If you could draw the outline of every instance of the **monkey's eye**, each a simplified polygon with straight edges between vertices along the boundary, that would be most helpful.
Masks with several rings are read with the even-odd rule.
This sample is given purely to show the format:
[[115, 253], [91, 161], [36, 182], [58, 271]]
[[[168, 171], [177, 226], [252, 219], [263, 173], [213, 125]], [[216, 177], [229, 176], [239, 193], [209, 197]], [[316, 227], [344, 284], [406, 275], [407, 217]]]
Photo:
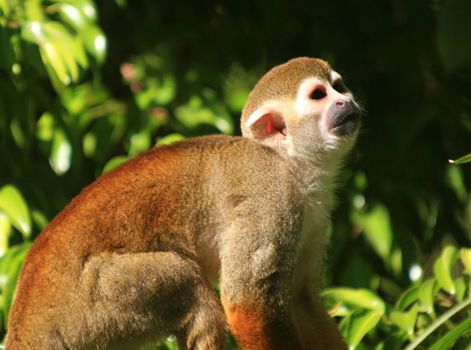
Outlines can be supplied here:
[[343, 81], [339, 79], [333, 83], [333, 89], [340, 93], [345, 93], [349, 91], [343, 82]]
[[313, 91], [310, 96], [311, 99], [318, 100], [322, 99], [327, 95], [325, 87], [321, 85], [318, 85]]

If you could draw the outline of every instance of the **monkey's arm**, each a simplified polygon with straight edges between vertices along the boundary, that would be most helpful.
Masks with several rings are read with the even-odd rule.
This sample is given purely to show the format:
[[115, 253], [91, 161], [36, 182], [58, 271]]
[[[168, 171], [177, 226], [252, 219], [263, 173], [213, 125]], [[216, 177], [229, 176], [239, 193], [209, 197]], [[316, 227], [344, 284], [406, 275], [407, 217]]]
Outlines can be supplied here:
[[[297, 231], [301, 220], [297, 212], [276, 210], [277, 205], [254, 208], [249, 204], [244, 208], [236, 208], [234, 221], [229, 230], [224, 233], [221, 255], [222, 262], [221, 277], [221, 297], [230, 328], [243, 350], [253, 350], [300, 349], [297, 332], [291, 318], [290, 309], [291, 297], [290, 282], [294, 261], [293, 254]], [[241, 215], [246, 210], [251, 210], [253, 221], [247, 223], [247, 215]], [[280, 207], [286, 205], [280, 200]], [[267, 208], [272, 209], [269, 213]]]

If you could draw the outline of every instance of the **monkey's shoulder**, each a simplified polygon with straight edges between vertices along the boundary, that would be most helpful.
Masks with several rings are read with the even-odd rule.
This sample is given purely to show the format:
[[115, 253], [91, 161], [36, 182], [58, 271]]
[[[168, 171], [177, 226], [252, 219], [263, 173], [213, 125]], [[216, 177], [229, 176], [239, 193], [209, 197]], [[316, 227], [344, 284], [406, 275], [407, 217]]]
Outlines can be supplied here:
[[267, 146], [246, 137], [240, 136], [216, 135], [209, 135], [205, 136], [193, 137], [172, 144], [154, 148], [146, 153], [150, 156], [162, 156], [167, 153], [178, 152], [186, 152], [190, 153], [210, 151], [210, 154], [212, 150], [219, 152], [232, 149], [234, 151], [238, 151], [249, 150], [255, 152], [259, 152], [271, 154], [275, 154], [277, 152]]
[[207, 163], [223, 167], [227, 164], [232, 164], [232, 166], [244, 166], [252, 163], [261, 165], [265, 164], [273, 164], [273, 162], [282, 162], [285, 160], [275, 150], [265, 145], [248, 138], [240, 136], [213, 135], [189, 138], [169, 145], [158, 146], [152, 149], [139, 155], [122, 166], [119, 172], [142, 170], [143, 166], [149, 165], [160, 172], [166, 171], [170, 168], [174, 171], [189, 169], [196, 171]]

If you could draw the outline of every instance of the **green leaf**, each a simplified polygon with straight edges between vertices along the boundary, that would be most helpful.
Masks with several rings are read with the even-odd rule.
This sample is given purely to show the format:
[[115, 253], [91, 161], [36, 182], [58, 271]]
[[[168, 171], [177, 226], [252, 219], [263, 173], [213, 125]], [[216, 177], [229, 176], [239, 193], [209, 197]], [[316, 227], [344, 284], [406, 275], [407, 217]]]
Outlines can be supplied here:
[[65, 2], [57, 3], [51, 6], [49, 10], [57, 10], [62, 20], [68, 24], [78, 32], [89, 22], [88, 19], [78, 6], [75, 2], [75, 4]]
[[437, 329], [459, 312], [467, 307], [471, 304], [471, 297], [465, 300], [454, 306], [450, 309], [445, 312], [441, 315], [431, 324], [424, 330], [419, 334], [417, 336], [410, 344], [405, 347], [405, 350], [413, 350], [417, 348], [423, 342]]
[[471, 318], [466, 319], [456, 326], [455, 326], [437, 341], [428, 349], [431, 350], [446, 350], [451, 349], [458, 339], [460, 339], [465, 332], [471, 330]]
[[470, 274], [471, 274], [471, 249], [469, 248], [461, 248], [459, 253], [461, 261], [463, 264], [467, 273]]
[[384, 301], [378, 296], [369, 290], [365, 289], [337, 288], [327, 288], [322, 293], [322, 298], [328, 298], [333, 299], [355, 308], [360, 308], [378, 311], [381, 313], [384, 313], [385, 307]]
[[391, 223], [389, 213], [386, 207], [382, 205], [375, 205], [368, 213], [358, 213], [354, 215], [354, 219], [363, 229], [364, 235], [373, 248], [384, 261], [389, 264], [389, 256], [391, 251], [393, 234], [391, 227]]
[[345, 326], [343, 327], [342, 332], [345, 336], [350, 349], [354, 349], [358, 346], [365, 335], [376, 326], [382, 317], [382, 313], [377, 311], [369, 310], [357, 310], [349, 316]]
[[10, 127], [11, 133], [15, 142], [20, 148], [24, 148], [26, 144], [27, 140], [27, 137], [21, 125], [19, 116], [15, 115], [11, 121]]
[[87, 25], [82, 32], [82, 37], [83, 35], [86, 50], [94, 57], [98, 63], [103, 63], [106, 56], [107, 42], [106, 38], [101, 29], [94, 25]]
[[[53, 45], [61, 58], [69, 78], [76, 82], [79, 76], [79, 71], [77, 63], [81, 62], [84, 67], [86, 64], [86, 60], [83, 48], [81, 42], [68, 32], [66, 28], [61, 23], [53, 22], [46, 22], [42, 24], [42, 29], [48, 41]], [[63, 83], [67, 85], [69, 81], [63, 81]], [[41, 41], [37, 43], [41, 46]]]
[[103, 169], [102, 173], [105, 173], [113, 169], [126, 162], [129, 158], [128, 156], [116, 156], [107, 162]]
[[51, 142], [53, 138], [54, 134], [55, 122], [54, 118], [52, 114], [48, 112], [46, 112], [42, 114], [37, 123], [36, 130], [36, 135], [39, 140], [46, 142]]
[[233, 125], [232, 119], [223, 105], [217, 101], [212, 91], [206, 88], [203, 92], [202, 96], [195, 95], [191, 97], [188, 103], [175, 109], [175, 115], [178, 121], [184, 125], [188, 129], [194, 129], [202, 125], [210, 125], [218, 129], [225, 134], [233, 134]]
[[456, 195], [462, 202], [466, 201], [468, 197], [468, 193], [465, 185], [464, 178], [462, 171], [462, 168], [454, 166], [447, 166], [447, 176], [446, 180], [449, 185], [454, 191]]
[[90, 23], [98, 21], [97, 20], [97, 13], [94, 2], [90, 0], [64, 0], [70, 3], [78, 6], [83, 14], [85, 15]]
[[30, 0], [28, 1], [24, 1], [24, 8], [26, 15], [25, 17], [30, 20], [35, 21], [42, 21], [45, 19], [45, 15], [42, 6], [42, 1], [38, 0]]
[[456, 292], [455, 293], [455, 298], [459, 301], [463, 301], [467, 294], [468, 287], [469, 283], [469, 277], [464, 275], [454, 280], [454, 284]]
[[72, 147], [65, 134], [63, 130], [59, 128], [56, 128], [53, 139], [51, 154], [49, 160], [51, 166], [55, 173], [59, 175], [63, 175], [65, 173], [69, 170], [71, 164], [72, 152]]
[[77, 62], [83, 69], [87, 69], [89, 64], [85, 49], [83, 44], [80, 38], [76, 37], [70, 41], [70, 47], [74, 54], [74, 56]]
[[67, 85], [69, 84], [71, 80], [69, 76], [64, 62], [63, 61], [58, 49], [53, 43], [49, 42], [45, 42], [44, 44], [40, 46], [40, 51], [41, 57], [45, 65], [48, 65], [57, 76], [62, 84]]
[[403, 345], [407, 339], [407, 335], [406, 337], [403, 332], [397, 332], [392, 334], [388, 335], [384, 341], [379, 343], [374, 349], [375, 350], [402, 350], [404, 349]]
[[391, 312], [390, 317], [391, 321], [408, 335], [413, 335], [418, 313], [418, 305], [416, 304], [407, 312], [403, 312], [395, 310]]
[[133, 156], [146, 150], [151, 146], [151, 138], [150, 133], [146, 130], [142, 130], [141, 132], [133, 134], [130, 138], [129, 151], [129, 155]]
[[48, 220], [46, 216], [41, 211], [34, 209], [32, 211], [31, 209], [31, 214], [33, 221], [35, 224], [41, 231], [45, 229], [48, 223]]
[[18, 246], [8, 252], [7, 254], [12, 255], [6, 268], [6, 277], [7, 279], [3, 289], [3, 300], [4, 304], [3, 308], [5, 312], [5, 324], [8, 325], [8, 316], [15, 292], [19, 273], [30, 247], [29, 242], [20, 246]]
[[404, 310], [419, 299], [419, 294], [420, 286], [418, 285], [414, 285], [404, 292], [396, 303], [396, 309], [400, 310]]
[[0, 0], [0, 17], [7, 17], [10, 11], [10, 5], [8, 0]]
[[23, 235], [26, 239], [30, 237], [31, 233], [31, 220], [27, 204], [23, 197], [16, 187], [9, 185], [4, 185], [0, 190], [0, 208], [9, 218], [14, 227], [18, 229]]
[[452, 269], [458, 257], [458, 251], [455, 247], [451, 246], [447, 246], [443, 251], [441, 255], [434, 265], [434, 273], [437, 280], [439, 286], [449, 293], [451, 294], [455, 294], [455, 287], [453, 281], [452, 274], [451, 276]]
[[434, 313], [434, 298], [436, 294], [436, 281], [432, 279], [422, 282], [419, 286], [419, 299], [421, 307], [421, 311], [430, 314]]
[[7, 215], [0, 211], [0, 256], [1, 256], [7, 251], [8, 247], [9, 238], [11, 230], [11, 222], [7, 216]]
[[449, 160], [450, 163], [455, 164], [461, 164], [471, 162], [471, 153], [468, 154], [459, 158], [455, 160]]
[[158, 140], [157, 145], [166, 145], [174, 143], [182, 140], [186, 138], [182, 135], [177, 133], [171, 133], [173, 134], [169, 134], [163, 137]]
[[175, 78], [172, 74], [165, 73], [160, 75], [160, 77], [156, 78], [150, 78], [146, 80], [146, 87], [140, 92], [136, 94], [136, 101], [138, 105], [141, 109], [145, 109], [154, 106], [161, 106], [169, 104], [175, 97], [176, 93], [176, 83]]

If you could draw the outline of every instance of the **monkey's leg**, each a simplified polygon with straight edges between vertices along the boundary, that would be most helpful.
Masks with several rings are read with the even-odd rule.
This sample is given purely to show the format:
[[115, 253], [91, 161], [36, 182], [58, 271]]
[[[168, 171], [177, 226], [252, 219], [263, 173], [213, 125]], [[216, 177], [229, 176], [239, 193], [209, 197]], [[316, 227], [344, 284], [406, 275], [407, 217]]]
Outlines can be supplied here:
[[85, 314], [87, 315], [88, 333], [82, 336], [94, 339], [89, 345], [99, 344], [101, 339], [108, 337], [106, 346], [110, 344], [118, 348], [127, 346], [134, 349], [138, 346], [163, 335], [175, 334], [182, 349], [222, 349], [225, 341], [225, 317], [217, 297], [209, 284], [202, 274], [197, 263], [191, 260], [169, 252], [154, 253], [114, 254], [108, 253], [93, 257], [85, 264], [82, 280], [84, 298], [88, 298], [88, 303], [91, 307]]

